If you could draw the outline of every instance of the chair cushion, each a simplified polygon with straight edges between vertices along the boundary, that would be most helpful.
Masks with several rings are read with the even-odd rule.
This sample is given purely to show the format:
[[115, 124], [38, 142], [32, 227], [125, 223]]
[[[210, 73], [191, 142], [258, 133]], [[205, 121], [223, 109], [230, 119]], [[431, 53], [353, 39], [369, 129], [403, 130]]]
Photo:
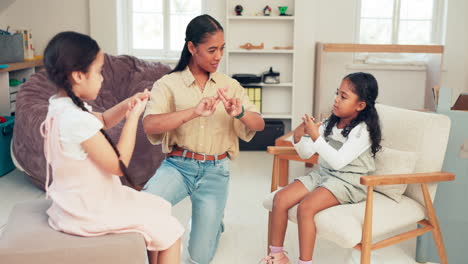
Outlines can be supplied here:
[[[413, 173], [414, 171], [417, 159], [417, 155], [415, 152], [401, 151], [385, 147], [380, 151], [376, 154], [375, 163], [376, 171], [373, 173], [376, 175], [381, 175], [404, 174]], [[401, 198], [407, 187], [407, 184], [397, 184], [395, 185], [386, 185], [376, 186], [375, 189], [376, 191], [381, 193], [398, 202], [402, 199]]]
[[[450, 120], [447, 116], [428, 112], [414, 111], [380, 104], [376, 104], [376, 108], [378, 112], [381, 124], [382, 136], [382, 140], [381, 145], [395, 149], [407, 151], [416, 152], [418, 156], [415, 168], [415, 173], [434, 172], [441, 171], [447, 147], [450, 129]], [[424, 200], [421, 189], [420, 184], [409, 184], [404, 194], [424, 205]], [[437, 186], [437, 183], [427, 184], [432, 199], [434, 199]]]
[[15, 207], [10, 215], [8, 222], [0, 238], [0, 263], [19, 264], [27, 263], [44, 264], [57, 264], [65, 263], [69, 264], [98, 263], [144, 264], [147, 258], [145, 242], [143, 236], [137, 233], [132, 233], [112, 234], [95, 237], [82, 237], [66, 234], [52, 229], [48, 224], [48, 217], [45, 212], [51, 205], [51, 200], [39, 200], [20, 204]]
[[[318, 236], [334, 242], [344, 248], [352, 248], [361, 242], [365, 211], [365, 202], [335, 206], [322, 211], [315, 216], [315, 220]], [[398, 203], [378, 193], [374, 193], [373, 220], [372, 230], [373, 238], [395, 231], [424, 219], [425, 215], [424, 207], [417, 202], [403, 195], [400, 202]], [[275, 192], [273, 192], [264, 200], [263, 204], [265, 208], [271, 211]], [[289, 220], [297, 223], [297, 205], [289, 210], [288, 215]]]

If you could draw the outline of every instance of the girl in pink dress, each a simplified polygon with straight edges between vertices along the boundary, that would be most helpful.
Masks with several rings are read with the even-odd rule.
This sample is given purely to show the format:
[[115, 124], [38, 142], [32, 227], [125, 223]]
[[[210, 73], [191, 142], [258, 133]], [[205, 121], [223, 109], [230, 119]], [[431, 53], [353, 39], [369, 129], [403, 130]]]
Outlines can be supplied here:
[[[51, 97], [47, 116], [41, 127], [41, 132], [45, 139], [45, 158], [52, 169], [53, 183], [49, 186], [49, 165], [47, 167], [46, 194], [54, 201], [47, 212], [50, 226], [56, 230], [79, 236], [96, 236], [112, 233], [137, 232], [142, 234], [146, 242], [150, 263], [180, 263], [180, 238], [185, 230], [171, 214], [171, 204], [160, 197], [146, 193], [142, 193], [122, 185], [118, 175], [127, 177], [126, 170], [134, 149], [137, 125], [149, 97], [148, 91], [136, 94], [102, 113], [92, 112], [91, 107], [81, 100], [94, 100], [98, 95], [103, 79], [101, 72], [104, 62], [104, 56], [95, 40], [85, 35], [73, 32], [63, 32], [56, 35], [47, 45], [44, 55], [44, 63], [50, 80], [58, 86], [57, 94]], [[120, 122], [125, 116], [126, 120], [117, 146], [112, 143], [104, 131]]]

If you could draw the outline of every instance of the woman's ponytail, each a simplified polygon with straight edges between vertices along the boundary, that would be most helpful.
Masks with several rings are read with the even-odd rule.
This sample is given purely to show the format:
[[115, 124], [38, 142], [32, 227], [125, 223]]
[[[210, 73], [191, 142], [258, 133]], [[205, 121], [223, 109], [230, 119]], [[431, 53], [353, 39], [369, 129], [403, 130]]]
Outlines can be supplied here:
[[188, 65], [190, 61], [191, 56], [192, 56], [188, 49], [188, 42], [186, 41], [184, 45], [183, 49], [181, 53], [181, 56], [176, 66], [171, 72], [171, 73], [174, 72], [183, 71]]

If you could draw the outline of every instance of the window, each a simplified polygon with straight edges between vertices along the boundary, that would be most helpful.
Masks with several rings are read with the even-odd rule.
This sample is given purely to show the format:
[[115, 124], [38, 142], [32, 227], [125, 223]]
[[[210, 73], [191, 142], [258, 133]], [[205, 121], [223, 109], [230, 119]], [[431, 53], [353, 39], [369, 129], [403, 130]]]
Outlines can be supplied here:
[[442, 0], [361, 0], [359, 28], [359, 42], [366, 44], [406, 44], [423, 45], [441, 43], [440, 24], [440, 8]]
[[127, 27], [128, 35], [128, 41], [127, 46], [130, 53], [137, 56], [147, 56], [163, 58], [174, 58], [178, 57], [183, 47], [186, 27], [190, 20], [202, 13], [203, 0], [127, 0], [127, 9], [128, 23]]

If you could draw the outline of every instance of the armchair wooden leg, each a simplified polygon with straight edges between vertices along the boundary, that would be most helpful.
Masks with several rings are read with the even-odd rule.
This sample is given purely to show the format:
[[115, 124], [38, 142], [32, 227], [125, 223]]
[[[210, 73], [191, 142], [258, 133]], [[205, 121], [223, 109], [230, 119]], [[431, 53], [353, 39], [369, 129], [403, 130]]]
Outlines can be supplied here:
[[280, 166], [280, 159], [278, 155], [275, 155], [274, 158], [273, 162], [272, 177], [271, 187], [270, 191], [273, 192], [276, 190], [277, 190], [279, 182]]
[[[280, 170], [280, 159], [278, 155], [275, 155], [274, 157], [272, 175], [272, 180], [271, 187], [270, 191], [273, 192], [277, 190], [278, 186]], [[271, 228], [272, 216], [272, 212], [269, 211], [268, 222], [268, 227], [267, 256], [269, 253], [269, 246], [271, 243]]]
[[361, 264], [370, 264], [371, 251], [372, 243], [372, 225], [373, 203], [373, 186], [369, 186], [368, 189], [366, 203], [365, 216], [363, 230], [361, 245]]
[[279, 162], [279, 177], [278, 182], [281, 187], [285, 186], [288, 184], [289, 176], [289, 160], [284, 159], [280, 159]]
[[428, 219], [430, 223], [434, 228], [432, 231], [433, 238], [440, 258], [441, 264], [448, 264], [448, 261], [443, 240], [440, 227], [437, 218], [432, 202], [430, 196], [428, 189], [426, 184], [421, 184], [423, 194], [427, 211], [428, 217]]

